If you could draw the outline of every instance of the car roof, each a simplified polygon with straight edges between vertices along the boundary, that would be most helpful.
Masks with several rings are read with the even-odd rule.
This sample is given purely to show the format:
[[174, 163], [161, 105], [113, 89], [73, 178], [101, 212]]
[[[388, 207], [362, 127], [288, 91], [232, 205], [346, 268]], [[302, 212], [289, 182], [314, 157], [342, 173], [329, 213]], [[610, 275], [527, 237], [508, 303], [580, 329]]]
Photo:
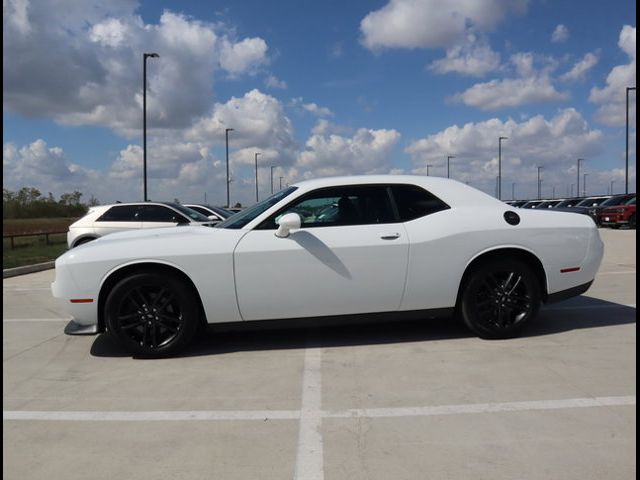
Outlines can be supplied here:
[[354, 176], [328, 177], [301, 181], [291, 185], [300, 189], [304, 192], [325, 187], [336, 187], [348, 185], [389, 184], [418, 185], [452, 206], [500, 205], [504, 207], [504, 202], [461, 182], [451, 179], [441, 177], [408, 175], [356, 175]]

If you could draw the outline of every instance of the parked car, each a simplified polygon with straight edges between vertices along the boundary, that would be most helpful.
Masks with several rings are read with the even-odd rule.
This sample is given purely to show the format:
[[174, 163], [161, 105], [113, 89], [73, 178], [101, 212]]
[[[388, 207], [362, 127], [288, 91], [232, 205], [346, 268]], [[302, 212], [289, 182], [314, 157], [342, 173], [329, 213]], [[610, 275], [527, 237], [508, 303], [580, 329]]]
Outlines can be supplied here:
[[166, 202], [139, 202], [135, 203], [121, 203], [91, 207], [86, 215], [71, 225], [67, 234], [67, 244], [70, 249], [94, 240], [108, 234], [131, 230], [168, 227], [174, 227], [180, 225], [197, 225], [212, 226], [216, 223], [200, 213], [178, 204]]
[[237, 213], [220, 207], [211, 206], [206, 204], [184, 204], [183, 206], [187, 207], [200, 213], [206, 216], [211, 220], [217, 223], [223, 221], [235, 213]]
[[540, 209], [547, 209], [554, 208], [563, 200], [559, 199], [555, 199], [553, 200], [548, 200], [544, 201], [537, 205], [536, 206], [535, 208]]
[[534, 209], [544, 201], [542, 200], [532, 200], [527, 202], [519, 208], [528, 209]]
[[308, 180], [286, 188], [211, 228], [186, 227], [165, 229], [164, 235], [145, 229], [109, 235], [58, 257], [52, 293], [64, 303], [73, 319], [64, 330], [69, 334], [107, 331], [114, 335], [131, 355], [159, 357], [178, 353], [189, 344], [201, 324], [312, 317], [316, 321], [359, 315], [396, 319], [417, 315], [425, 319], [457, 312], [472, 331], [484, 338], [513, 338], [537, 315], [540, 305], [585, 293], [593, 281], [603, 256], [603, 243], [593, 222], [580, 215], [513, 209], [498, 200], [463, 183], [444, 178], [417, 176], [379, 175]]
[[528, 202], [528, 200], [512, 200], [510, 201], [506, 201], [505, 203], [514, 207], [520, 207]]
[[554, 208], [560, 209], [566, 207], [572, 207], [584, 200], [584, 197], [573, 197], [575, 198], [571, 198], [564, 200], [563, 200], [557, 204]]
[[620, 205], [604, 208], [600, 215], [600, 225], [607, 226], [613, 228], [619, 228], [622, 226], [627, 225], [631, 228], [636, 229], [636, 196], [623, 205]]
[[593, 196], [589, 197], [586, 197], [572, 206], [563, 206], [565, 207], [559, 205], [554, 208], [554, 211], [570, 212], [575, 213], [581, 214], [588, 215], [597, 223], [597, 219], [594, 218], [592, 214], [590, 214], [590, 209], [593, 209], [599, 206], [611, 198], [611, 196]]
[[635, 197], [635, 194], [623, 194], [619, 195], [616, 195], [607, 199], [599, 205], [595, 206], [587, 207], [576, 207], [582, 209], [581, 213], [588, 214], [594, 221], [598, 225], [600, 225], [600, 219], [602, 211], [606, 208], [612, 206], [623, 205], [630, 200]]

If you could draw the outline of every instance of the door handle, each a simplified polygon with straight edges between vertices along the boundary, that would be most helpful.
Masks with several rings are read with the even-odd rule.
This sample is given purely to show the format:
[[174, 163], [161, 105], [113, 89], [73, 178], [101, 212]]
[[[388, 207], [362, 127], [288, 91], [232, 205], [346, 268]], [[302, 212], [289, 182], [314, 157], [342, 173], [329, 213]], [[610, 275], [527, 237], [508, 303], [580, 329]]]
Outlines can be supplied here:
[[394, 233], [388, 233], [380, 234], [380, 238], [384, 240], [394, 240], [400, 237], [400, 233], [396, 233], [398, 232]]

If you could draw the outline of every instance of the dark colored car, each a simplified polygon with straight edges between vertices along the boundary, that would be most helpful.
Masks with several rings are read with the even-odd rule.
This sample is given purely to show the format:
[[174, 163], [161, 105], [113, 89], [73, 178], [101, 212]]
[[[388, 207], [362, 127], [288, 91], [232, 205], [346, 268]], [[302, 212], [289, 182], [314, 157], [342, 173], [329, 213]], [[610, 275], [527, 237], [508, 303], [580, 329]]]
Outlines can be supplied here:
[[572, 207], [584, 200], [584, 197], [573, 197], [575, 198], [571, 198], [563, 200], [556, 205], [555, 208], [561, 208]]
[[514, 207], [521, 207], [525, 204], [528, 203], [528, 200], [510, 200], [512, 201], [507, 201], [506, 203]]
[[618, 205], [604, 208], [600, 214], [600, 224], [604, 226], [608, 226], [612, 228], [619, 228], [622, 226], [627, 225], [631, 228], [636, 229], [636, 196], [623, 205]]
[[544, 201], [542, 200], [534, 200], [526, 202], [523, 206], [522, 204], [521, 208], [530, 209], [534, 209]]
[[623, 195], [608, 196], [588, 197], [579, 202], [574, 207], [562, 207], [556, 208], [556, 210], [583, 214], [588, 215], [592, 218], [597, 225], [600, 225], [600, 214], [605, 207], [623, 204], [635, 196], [635, 194], [621, 194]]
[[536, 209], [549, 209], [554, 208], [563, 200], [559, 199], [557, 200], [550, 200], [544, 201], [541, 203], [535, 206]]

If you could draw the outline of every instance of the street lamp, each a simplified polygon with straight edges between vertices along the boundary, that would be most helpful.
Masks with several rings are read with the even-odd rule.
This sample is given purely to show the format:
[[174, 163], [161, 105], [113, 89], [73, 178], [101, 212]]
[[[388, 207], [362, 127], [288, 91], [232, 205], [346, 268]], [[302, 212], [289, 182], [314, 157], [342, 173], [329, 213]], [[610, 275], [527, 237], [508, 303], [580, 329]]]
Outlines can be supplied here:
[[279, 178], [279, 189], [282, 190], [282, 179], [285, 177], [281, 176]]
[[584, 159], [580, 158], [578, 159], [577, 160], [577, 182], [576, 195], [579, 196], [580, 194], [580, 162], [584, 161]]
[[586, 180], [588, 175], [589, 174], [585, 173], [583, 175], [583, 196], [587, 197], [586, 196]]
[[501, 200], [501, 146], [502, 140], [505, 140], [509, 138], [507, 137], [500, 136], [499, 139], [499, 150], [498, 179], [498, 199]]
[[259, 199], [258, 196], [258, 155], [262, 155], [261, 154], [260, 152], [256, 152], [255, 155], [255, 179], [256, 197], [256, 201], [257, 203]]
[[512, 200], [515, 200], [515, 185], [516, 185], [514, 181], [512, 184]]
[[629, 92], [633, 90], [634, 92], [636, 89], [636, 87], [626, 87], [626, 140], [625, 163], [625, 194], [628, 194], [628, 165], [629, 143]]
[[541, 170], [545, 167], [541, 166], [537, 166], [538, 185], [538, 195], [537, 197], [539, 201], [541, 198], [541, 183], [540, 174]]
[[273, 194], [273, 172], [276, 167], [272, 165], [271, 167], [270, 165], [270, 171], [271, 189], [271, 194]]
[[610, 185], [610, 194], [613, 195], [614, 193], [614, 189], [613, 184], [614, 186], [614, 182], [615, 181], [611, 180]]
[[231, 207], [230, 206], [230, 186], [229, 165], [229, 135], [228, 137], [229, 132], [235, 130], [232, 128], [226, 128], [225, 131], [226, 158], [226, 182], [227, 208]]
[[146, 117], [146, 95], [147, 83], [146, 79], [147, 75], [147, 58], [159, 58], [158, 53], [143, 53], [143, 179], [144, 201], [148, 201], [147, 192], [147, 141], [146, 126], [147, 122]]
[[427, 176], [429, 176], [429, 168], [433, 165], [428, 164], [426, 165], [427, 169]]
[[447, 157], [447, 178], [450, 178], [450, 159], [455, 157], [454, 155], [450, 155], [448, 156]]

